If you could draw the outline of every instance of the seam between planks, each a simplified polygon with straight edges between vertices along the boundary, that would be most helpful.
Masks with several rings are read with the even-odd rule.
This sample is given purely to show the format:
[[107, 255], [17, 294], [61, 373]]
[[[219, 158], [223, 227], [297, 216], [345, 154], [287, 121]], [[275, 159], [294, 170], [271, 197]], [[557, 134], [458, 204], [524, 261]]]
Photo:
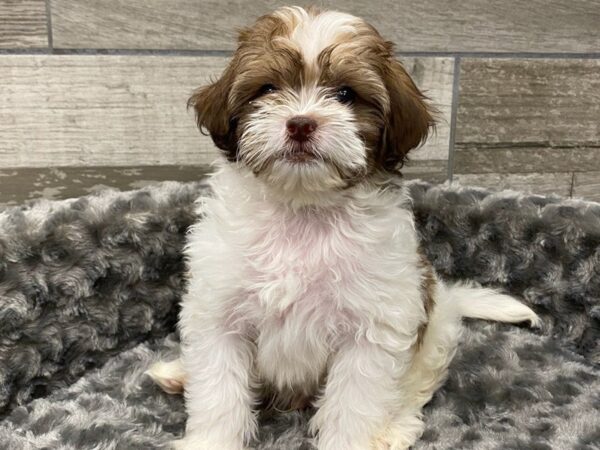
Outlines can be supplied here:
[[461, 57], [459, 56], [454, 59], [453, 81], [452, 88], [452, 99], [450, 120], [449, 141], [448, 167], [447, 171], [449, 184], [451, 184], [453, 179], [453, 170], [455, 147], [455, 141], [457, 121], [457, 113], [459, 101], [460, 83], [460, 75]]
[[53, 39], [51, 11], [51, 0], [45, 0], [46, 13], [47, 35], [49, 52], [51, 53], [53, 49]]

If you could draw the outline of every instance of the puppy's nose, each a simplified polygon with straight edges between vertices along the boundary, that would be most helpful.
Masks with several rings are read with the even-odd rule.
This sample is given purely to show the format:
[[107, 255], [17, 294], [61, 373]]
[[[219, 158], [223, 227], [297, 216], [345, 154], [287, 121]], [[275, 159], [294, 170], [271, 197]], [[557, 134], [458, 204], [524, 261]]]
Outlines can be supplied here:
[[317, 122], [313, 119], [306, 116], [296, 116], [289, 119], [286, 123], [288, 134], [291, 139], [301, 142], [306, 141], [309, 137], [314, 131], [317, 127]]

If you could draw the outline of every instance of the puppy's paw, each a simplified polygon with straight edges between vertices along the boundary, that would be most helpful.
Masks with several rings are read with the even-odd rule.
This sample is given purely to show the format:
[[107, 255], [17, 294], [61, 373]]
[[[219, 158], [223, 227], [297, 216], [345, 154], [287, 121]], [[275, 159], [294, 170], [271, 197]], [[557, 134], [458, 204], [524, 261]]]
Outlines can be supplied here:
[[405, 414], [397, 418], [386, 427], [371, 444], [371, 450], [407, 450], [417, 441], [422, 434], [424, 429], [424, 423], [418, 414]]
[[180, 359], [176, 359], [176, 360], [168, 362], [159, 361], [151, 366], [145, 373], [153, 379], [155, 383], [159, 385], [164, 391], [170, 394], [178, 394], [183, 392], [186, 376], [183, 366]]
[[191, 439], [187, 437], [171, 442], [171, 450], [215, 450], [221, 447], [217, 447], [211, 444], [201, 440], [197, 439]]
[[188, 443], [187, 445], [184, 439], [178, 439], [180, 440], [171, 441], [169, 448], [171, 450], [190, 450], [195, 447], [192, 446]]
[[170, 442], [170, 450], [254, 450], [249, 447], [234, 447], [217, 444], [200, 439], [189, 437], [184, 437], [184, 438]]
[[375, 440], [371, 445], [371, 450], [408, 450], [413, 443], [405, 436], [394, 436], [390, 433], [389, 433]]

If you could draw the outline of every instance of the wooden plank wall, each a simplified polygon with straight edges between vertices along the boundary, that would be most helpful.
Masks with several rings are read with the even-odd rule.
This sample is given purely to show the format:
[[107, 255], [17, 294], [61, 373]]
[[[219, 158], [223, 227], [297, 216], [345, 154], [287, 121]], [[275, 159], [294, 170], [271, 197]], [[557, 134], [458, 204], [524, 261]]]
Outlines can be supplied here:
[[[287, 3], [273, 0], [0, 0], [0, 206], [38, 197], [61, 198], [76, 196], [104, 187], [131, 188], [166, 179], [197, 180], [218, 155], [209, 139], [199, 134], [185, 103], [192, 90], [221, 72], [234, 47], [236, 31], [259, 15]], [[507, 188], [600, 200], [600, 0], [505, 0], [426, 1], [384, 0], [377, 2], [331, 0], [311, 3], [356, 14], [372, 22], [384, 36], [397, 44], [398, 56], [441, 112], [437, 133], [416, 153], [405, 171], [406, 177], [478, 185], [495, 189]]]

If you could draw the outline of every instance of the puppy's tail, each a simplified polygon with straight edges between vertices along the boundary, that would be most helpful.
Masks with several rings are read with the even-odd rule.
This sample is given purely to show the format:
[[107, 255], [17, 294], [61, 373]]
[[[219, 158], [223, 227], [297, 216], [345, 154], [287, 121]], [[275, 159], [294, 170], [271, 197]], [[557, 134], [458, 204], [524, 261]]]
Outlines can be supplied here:
[[539, 318], [531, 309], [510, 296], [502, 294], [492, 289], [477, 287], [467, 284], [446, 285], [440, 281], [437, 287], [436, 303], [431, 314], [421, 343], [403, 383], [403, 390], [407, 395], [404, 404], [414, 413], [419, 414], [420, 410], [431, 398], [433, 394], [445, 381], [448, 367], [454, 356], [461, 336], [463, 327], [461, 322], [463, 317], [514, 323], [529, 321], [532, 327], [540, 326], [541, 322]]
[[476, 287], [466, 284], [458, 284], [451, 286], [446, 286], [446, 290], [451, 304], [455, 306], [458, 314], [463, 317], [488, 320], [511, 323], [516, 323], [528, 321], [532, 327], [539, 327], [541, 324], [541, 320], [531, 309], [512, 297], [500, 293], [492, 289], [486, 288]]

